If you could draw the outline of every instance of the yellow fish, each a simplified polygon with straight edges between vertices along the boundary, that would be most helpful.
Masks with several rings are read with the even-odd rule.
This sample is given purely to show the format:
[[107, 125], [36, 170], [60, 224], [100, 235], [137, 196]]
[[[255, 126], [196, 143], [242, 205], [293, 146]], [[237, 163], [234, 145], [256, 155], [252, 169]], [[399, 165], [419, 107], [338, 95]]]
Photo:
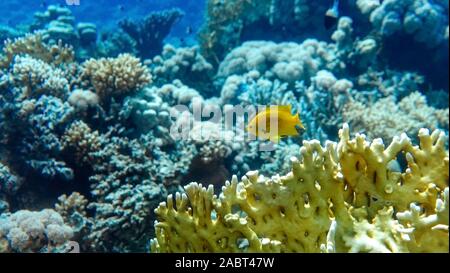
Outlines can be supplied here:
[[258, 137], [263, 140], [269, 140], [273, 142], [278, 142], [282, 137], [291, 136], [295, 136], [299, 135], [298, 128], [305, 129], [305, 128], [301, 121], [298, 113], [294, 115], [291, 114], [291, 105], [287, 105], [285, 106], [268, 106], [265, 110], [258, 113], [249, 123], [247, 127], [247, 131], [253, 135]]

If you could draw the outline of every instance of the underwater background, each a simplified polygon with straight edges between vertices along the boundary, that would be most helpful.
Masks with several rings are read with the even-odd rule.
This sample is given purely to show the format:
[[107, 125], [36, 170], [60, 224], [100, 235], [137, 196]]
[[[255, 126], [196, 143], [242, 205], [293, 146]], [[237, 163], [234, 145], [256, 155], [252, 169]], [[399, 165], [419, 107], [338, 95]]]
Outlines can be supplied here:
[[[76, 6], [65, 0], [3, 0], [0, 6], [0, 252], [65, 252], [68, 244], [78, 243], [81, 252], [234, 252], [244, 251], [307, 252], [448, 252], [448, 205], [449, 55], [448, 0], [98, 0], [82, 0]], [[275, 143], [274, 150], [260, 150], [264, 139], [252, 140], [237, 138], [248, 134], [237, 120], [227, 129], [204, 116], [199, 125], [182, 113], [195, 111], [196, 104], [210, 114], [215, 108], [227, 113], [227, 106], [289, 105], [302, 121], [304, 129]], [[171, 129], [190, 125], [187, 138], [175, 138]], [[336, 241], [330, 242], [330, 233], [336, 234]]]

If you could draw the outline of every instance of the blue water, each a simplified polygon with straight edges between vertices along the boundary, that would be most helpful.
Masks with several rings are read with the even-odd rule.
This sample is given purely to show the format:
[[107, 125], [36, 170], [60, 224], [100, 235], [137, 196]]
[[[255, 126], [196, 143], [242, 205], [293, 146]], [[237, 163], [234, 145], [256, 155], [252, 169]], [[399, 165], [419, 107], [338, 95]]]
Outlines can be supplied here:
[[32, 22], [34, 12], [41, 11], [45, 11], [47, 6], [52, 5], [59, 5], [67, 7], [71, 9], [77, 21], [90, 22], [95, 23], [100, 29], [112, 29], [117, 28], [117, 22], [122, 19], [137, 19], [145, 16], [151, 12], [176, 7], [184, 11], [185, 14], [181, 21], [173, 27], [172, 34], [176, 36], [184, 36], [186, 27], [190, 27], [195, 30], [199, 28], [204, 18], [204, 10], [206, 4], [204, 0], [166, 0], [162, 1], [158, 0], [80, 0], [80, 5], [68, 5], [65, 0], [9, 0], [0, 2], [0, 24], [12, 25], [25, 24]]

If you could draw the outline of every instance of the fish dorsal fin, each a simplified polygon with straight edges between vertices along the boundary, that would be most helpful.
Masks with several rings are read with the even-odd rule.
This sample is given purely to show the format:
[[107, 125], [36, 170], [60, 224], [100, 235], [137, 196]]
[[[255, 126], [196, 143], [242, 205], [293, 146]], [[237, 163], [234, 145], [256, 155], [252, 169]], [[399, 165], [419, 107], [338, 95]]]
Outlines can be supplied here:
[[273, 109], [278, 110], [280, 112], [285, 112], [290, 114], [291, 115], [292, 115], [291, 110], [292, 112], [291, 105], [273, 105], [271, 106], [267, 106], [265, 110], [266, 112], [270, 112], [272, 108]]
[[278, 110], [281, 112], [289, 112], [287, 113], [291, 114], [291, 105], [280, 105], [279, 107], [278, 105]]

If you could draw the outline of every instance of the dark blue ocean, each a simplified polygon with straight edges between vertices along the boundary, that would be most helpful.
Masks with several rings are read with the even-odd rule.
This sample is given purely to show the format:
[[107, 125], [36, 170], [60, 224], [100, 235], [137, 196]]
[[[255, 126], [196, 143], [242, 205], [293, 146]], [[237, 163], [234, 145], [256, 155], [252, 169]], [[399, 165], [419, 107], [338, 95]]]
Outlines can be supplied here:
[[80, 5], [71, 5], [70, 1], [62, 0], [9, 0], [0, 2], [0, 24], [12, 25], [23, 24], [31, 22], [36, 11], [44, 11], [50, 5], [59, 5], [67, 7], [71, 10], [78, 21], [92, 22], [100, 26], [105, 29], [113, 29], [118, 27], [117, 22], [122, 19], [127, 18], [139, 18], [144, 16], [153, 11], [162, 10], [177, 7], [184, 11], [185, 15], [180, 22], [173, 29], [173, 34], [177, 36], [184, 36], [186, 27], [191, 26], [194, 30], [199, 28], [204, 18], [204, 12], [206, 4], [204, 0], [120, 0], [80, 0]]

